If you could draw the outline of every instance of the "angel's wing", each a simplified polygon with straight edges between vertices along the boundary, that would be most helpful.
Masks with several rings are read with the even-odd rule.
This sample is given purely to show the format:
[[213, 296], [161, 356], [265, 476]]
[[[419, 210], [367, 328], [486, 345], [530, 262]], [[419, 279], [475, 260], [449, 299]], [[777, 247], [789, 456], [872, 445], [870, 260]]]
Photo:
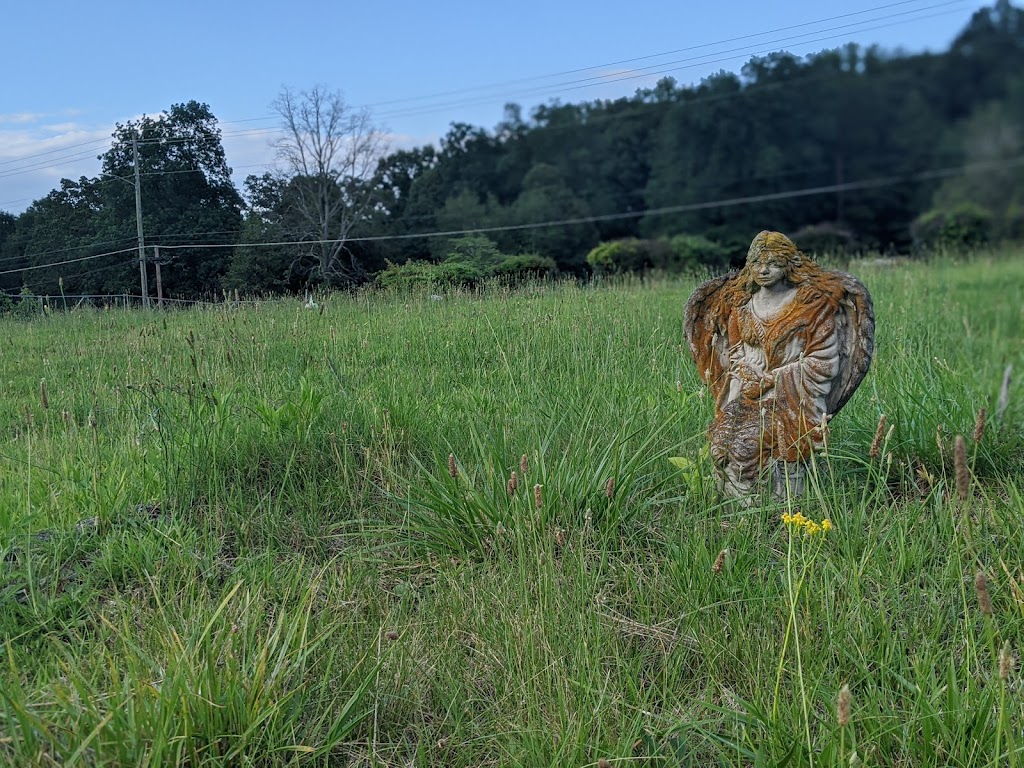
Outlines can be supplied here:
[[875, 323], [871, 298], [865, 286], [856, 278], [846, 273], [836, 272], [834, 274], [845, 290], [839, 305], [839, 315], [836, 320], [836, 329], [839, 345], [839, 371], [826, 400], [827, 413], [836, 414], [855, 392], [869, 369], [874, 347], [874, 333]]
[[695, 290], [686, 303], [684, 313], [684, 329], [688, 344], [700, 376], [717, 400], [728, 382], [729, 360], [727, 330], [725, 326], [726, 318], [724, 312], [725, 306], [720, 291], [735, 276], [735, 272], [707, 280]]

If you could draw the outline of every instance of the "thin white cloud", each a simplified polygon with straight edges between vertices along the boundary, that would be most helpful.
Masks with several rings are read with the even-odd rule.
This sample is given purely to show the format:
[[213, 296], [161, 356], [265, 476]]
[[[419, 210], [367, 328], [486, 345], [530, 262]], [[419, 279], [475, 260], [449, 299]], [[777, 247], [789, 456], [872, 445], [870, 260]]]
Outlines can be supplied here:
[[6, 114], [0, 113], [0, 124], [24, 124], [36, 122], [46, 116], [38, 113], [10, 113]]

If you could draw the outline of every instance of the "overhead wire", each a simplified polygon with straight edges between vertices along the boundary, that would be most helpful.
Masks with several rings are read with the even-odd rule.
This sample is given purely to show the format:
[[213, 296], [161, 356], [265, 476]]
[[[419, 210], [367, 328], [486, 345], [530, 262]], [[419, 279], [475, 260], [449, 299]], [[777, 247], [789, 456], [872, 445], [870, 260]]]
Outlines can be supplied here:
[[[216, 230], [210, 231], [146, 234], [145, 239], [149, 246], [159, 245], [163, 249], [198, 247], [214, 247], [259, 246], [259, 243], [216, 243], [198, 244], [184, 243], [170, 244], [153, 241], [175, 238], [189, 238], [222, 235], [238, 235], [239, 230]], [[812, 166], [806, 165], [773, 173], [738, 176], [723, 179], [716, 178], [718, 188], [743, 181], [760, 182], [787, 177], [809, 174], [831, 169], [832, 164]], [[99, 247], [134, 240], [136, 235], [127, 235], [123, 238], [50, 251], [39, 252], [0, 259], [0, 263], [37, 258], [43, 256]], [[401, 233], [404, 238], [417, 238], [434, 236], [438, 234], [452, 237], [451, 230], [438, 233]], [[404, 217], [392, 220], [396, 223], [436, 218], [436, 214], [428, 214], [420, 216]], [[338, 242], [303, 240], [285, 243], [273, 243], [277, 245], [291, 245]], [[645, 187], [629, 190], [630, 194], [643, 192]], [[474, 228], [459, 231], [465, 234], [478, 232]], [[346, 238], [344, 242], [357, 242], [361, 238]], [[874, 157], [881, 162], [887, 155]], [[377, 239], [387, 239], [389, 235], [381, 235]], [[644, 216], [646, 209], [638, 214]], [[37, 265], [41, 268], [50, 265]], [[134, 246], [127, 250], [136, 250]], [[595, 222], [604, 219], [596, 218]], [[611, 217], [619, 217], [617, 213]]]
[[32, 265], [8, 270], [0, 271], [0, 276], [10, 274], [32, 271], [81, 262], [118, 254], [130, 252], [137, 249], [133, 247], [72, 259], [50, 263]]
[[[579, 73], [711, 47], [820, 24], [921, 2], [923, 0], [903, 0], [896, 2], [797, 24], [672, 50], [552, 73], [487, 85], [475, 86], [432, 94], [368, 103], [365, 107], [380, 106], [425, 100], [445, 96], [503, 87], [507, 85], [529, 82]], [[414, 116], [453, 107], [480, 103], [480, 99], [506, 98], [560, 90], [573, 90], [632, 79], [637, 79], [721, 61], [753, 55], [748, 51], [726, 59], [717, 59], [684, 67], [664, 68], [669, 65], [735, 52], [746, 51], [746, 46], [725, 51], [718, 51], [672, 62], [663, 62], [642, 68], [635, 74], [626, 73], [622, 77], [614, 78], [601, 74], [586, 78], [548, 85], [513, 94], [501, 93], [476, 98], [468, 101], [448, 102], [382, 113], [380, 118]], [[961, 5], [969, 0], [946, 0], [899, 12], [809, 32], [772, 41], [761, 41], [756, 43], [757, 47], [778, 44], [841, 29], [849, 29], [878, 21], [920, 13], [927, 10], [952, 5]], [[247, 136], [282, 132], [278, 127], [237, 131], [222, 131], [219, 136], [210, 136], [210, 140], [231, 136]], [[109, 140], [103, 139], [27, 155], [0, 163], [4, 165], [30, 158]], [[945, 14], [934, 14], [927, 16], [920, 16], [901, 22], [853, 30], [857, 32], [870, 31]], [[279, 119], [276, 115], [220, 121], [221, 125]], [[155, 138], [139, 140], [139, 144], [158, 143], [172, 143], [192, 141], [194, 136], [178, 139]], [[838, 36], [807, 40], [805, 44], [821, 42]], [[65, 162], [48, 164], [49, 166], [67, 164], [78, 160], [72, 159]], [[0, 178], [13, 174], [9, 170], [0, 172]], [[586, 81], [597, 81], [587, 85]]]
[[518, 224], [383, 235], [373, 235], [335, 239], [316, 239], [253, 243], [160, 245], [168, 250], [237, 247], [251, 248], [293, 246], [391, 241], [527, 230], [555, 226], [565, 226], [728, 207], [840, 192], [874, 189], [904, 183], [942, 178], [985, 170], [1018, 166], [1024, 164], [1024, 154], [1013, 158], [981, 162], [929, 170], [911, 174], [875, 177], [867, 179], [774, 192], [613, 213]]

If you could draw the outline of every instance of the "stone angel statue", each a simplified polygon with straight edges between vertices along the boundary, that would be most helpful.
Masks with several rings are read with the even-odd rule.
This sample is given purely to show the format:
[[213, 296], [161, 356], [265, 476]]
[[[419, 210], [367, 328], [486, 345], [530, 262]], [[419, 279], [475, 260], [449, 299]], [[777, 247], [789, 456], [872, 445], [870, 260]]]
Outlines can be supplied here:
[[719, 489], [728, 495], [749, 501], [760, 480], [769, 481], [775, 501], [802, 494], [806, 462], [825, 440], [829, 421], [853, 395], [870, 366], [874, 342], [874, 318], [871, 298], [863, 283], [847, 273], [825, 270], [799, 251], [790, 239], [778, 232], [762, 231], [752, 241], [742, 270], [711, 279], [697, 288], [686, 303], [684, 327], [691, 354], [715, 401], [715, 415], [708, 432]]

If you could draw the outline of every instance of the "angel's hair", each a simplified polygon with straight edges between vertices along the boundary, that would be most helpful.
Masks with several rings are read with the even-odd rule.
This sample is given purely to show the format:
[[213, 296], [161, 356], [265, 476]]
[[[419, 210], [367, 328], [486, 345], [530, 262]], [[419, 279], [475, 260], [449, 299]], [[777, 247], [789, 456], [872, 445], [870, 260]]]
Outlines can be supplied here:
[[826, 273], [820, 266], [800, 251], [787, 236], [779, 232], [765, 230], [756, 235], [749, 248], [745, 265], [739, 273], [740, 282], [750, 294], [759, 289], [753, 278], [754, 262], [767, 258], [783, 267], [785, 271], [785, 279], [791, 284], [795, 286], [823, 277]]

